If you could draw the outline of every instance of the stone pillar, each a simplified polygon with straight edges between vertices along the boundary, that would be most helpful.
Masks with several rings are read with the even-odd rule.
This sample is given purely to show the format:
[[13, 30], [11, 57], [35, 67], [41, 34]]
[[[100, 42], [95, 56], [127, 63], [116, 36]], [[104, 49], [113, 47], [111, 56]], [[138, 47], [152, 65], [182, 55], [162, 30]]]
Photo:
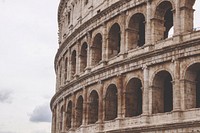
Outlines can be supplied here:
[[61, 83], [60, 84], [61, 86], [64, 85], [64, 80], [65, 82], [64, 78], [65, 80], [64, 76], [65, 72], [65, 62], [63, 57], [62, 56], [61, 62], [60, 66], [61, 64], [61, 71], [60, 69], [61, 73], [61, 74], [60, 78], [61, 77], [60, 81]]
[[151, 26], [151, 11], [152, 13], [151, 6], [151, 0], [146, 0], [147, 6], [147, 11], [146, 9], [147, 14], [146, 18], [145, 31], [145, 45], [148, 45], [152, 43], [151, 40], [151, 35], [152, 37], [151, 31], [152, 27]]
[[180, 1], [182, 0], [176, 0], [175, 2], [174, 17], [174, 35], [179, 35], [181, 32], [181, 23], [180, 20], [181, 22], [180, 13], [180, 9], [179, 11], [180, 7]]
[[103, 38], [102, 43], [102, 61], [101, 61], [103, 64], [107, 61], [108, 57], [108, 38], [107, 27], [105, 23], [103, 25], [103, 33], [102, 37], [103, 35], [102, 40]]
[[88, 32], [87, 35], [88, 46], [87, 51], [87, 62], [86, 71], [89, 72], [91, 68], [92, 57], [92, 53], [91, 49], [92, 51], [91, 46], [92, 40], [92, 36], [90, 32]]
[[141, 114], [146, 115], [150, 114], [149, 109], [149, 99], [150, 101], [149, 96], [149, 70], [147, 66], [144, 66], [143, 69], [144, 84], [143, 87], [143, 100], [141, 101], [143, 101], [142, 105], [144, 105], [142, 107], [143, 113]]
[[121, 21], [122, 23], [120, 31], [121, 30], [120, 32], [122, 33], [120, 33], [121, 35], [120, 50], [120, 54], [124, 54], [125, 52], [126, 39], [126, 35], [125, 31], [126, 23], [125, 25], [126, 21], [126, 13], [125, 12], [121, 13], [122, 18], [121, 16], [122, 21], [121, 19]]
[[56, 105], [52, 110], [52, 124], [51, 133], [56, 133]]
[[59, 126], [60, 119], [59, 114], [59, 110], [60, 106], [59, 108], [59, 103], [57, 103], [56, 110], [56, 133], [60, 131]]
[[72, 52], [70, 48], [69, 49], [69, 80], [72, 80], [73, 79], [72, 70]]
[[76, 70], [75, 77], [76, 77], [80, 74], [81, 60], [80, 55], [81, 57], [80, 53], [81, 54], [80, 50], [81, 48], [80, 49], [81, 45], [80, 42], [77, 42], [77, 47], [76, 60]]
[[149, 111], [150, 116], [153, 112], [153, 86], [149, 86], [149, 106], [148, 104]]
[[100, 82], [102, 81], [99, 82], [100, 86], [99, 97], [99, 108], [98, 113], [99, 111], [98, 116], [98, 123], [101, 123], [99, 124], [103, 123], [103, 115], [104, 113], [103, 114], [104, 110], [103, 101], [104, 103], [103, 98], [103, 84]]
[[83, 104], [83, 115], [82, 126], [86, 126], [88, 121], [88, 117], [87, 106], [88, 103], [87, 98], [87, 91], [85, 87], [83, 89], [83, 101], [84, 99]]
[[174, 71], [175, 75], [174, 73], [173, 89], [173, 111], [181, 110], [181, 95], [180, 80], [180, 64], [179, 60], [175, 60], [174, 63]]
[[62, 121], [63, 119], [62, 124], [62, 132], [65, 132], [66, 130], [66, 115], [67, 117], [66, 110], [66, 100], [67, 99], [63, 98], [63, 103], [64, 101], [63, 108], [63, 116]]
[[117, 98], [118, 96], [118, 107], [117, 114], [117, 118], [120, 119], [124, 116], [125, 112], [122, 112], [123, 110], [122, 106], [123, 108], [123, 77], [124, 76], [120, 75], [116, 78], [118, 78], [117, 81], [118, 93]]
[[66, 82], [69, 82], [70, 80], [70, 73], [71, 69], [70, 71], [71, 66], [70, 63], [70, 56], [71, 58], [70, 53], [68, 50], [68, 66], [67, 70], [68, 68], [67, 73], [67, 78]]
[[179, 18], [181, 29], [181, 33], [185, 32], [189, 32], [193, 30], [193, 24], [194, 16], [193, 18], [194, 9], [191, 7], [187, 5], [181, 5], [179, 9], [180, 11], [180, 20]]
[[75, 105], [76, 99], [76, 97], [73, 92], [72, 97], [72, 116], [71, 125], [71, 129], [69, 130], [74, 130], [76, 127], [76, 115], [75, 117], [76, 113], [76, 103]]

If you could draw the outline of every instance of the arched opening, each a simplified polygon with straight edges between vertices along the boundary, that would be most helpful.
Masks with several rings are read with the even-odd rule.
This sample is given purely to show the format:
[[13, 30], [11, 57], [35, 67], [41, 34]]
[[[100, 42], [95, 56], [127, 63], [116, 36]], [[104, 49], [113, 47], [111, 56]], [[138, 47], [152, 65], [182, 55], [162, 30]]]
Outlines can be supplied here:
[[119, 54], [117, 53], [120, 53], [121, 39], [121, 33], [119, 24], [115, 23], [115, 25], [114, 23], [110, 29], [108, 36], [108, 58], [111, 58]]
[[65, 61], [65, 82], [67, 80], [68, 76], [68, 58], [66, 58]]
[[60, 119], [59, 128], [61, 132], [62, 130], [63, 123], [64, 113], [64, 107], [62, 106], [60, 110]]
[[143, 14], [139, 13], [135, 14], [134, 14], [131, 18], [129, 22], [128, 29], [127, 28], [128, 34], [128, 42], [129, 50], [132, 49], [136, 48], [137, 46], [140, 47], [144, 45], [145, 43], [145, 18]]
[[184, 98], [185, 102], [186, 109], [195, 108], [200, 108], [200, 63], [196, 63], [192, 65], [187, 69], [185, 76], [185, 81], [184, 79], [185, 87], [185, 91], [186, 93]]
[[76, 55], [77, 57], [75, 49], [72, 53], [71, 60], [71, 76], [74, 76], [76, 72]]
[[126, 87], [125, 103], [126, 109], [125, 115], [126, 117], [130, 117], [137, 116], [142, 114], [142, 85], [141, 80], [137, 78], [132, 78], [134, 79], [131, 79], [128, 83]]
[[80, 95], [77, 101], [76, 108], [76, 124], [75, 122], [76, 128], [77, 128], [81, 126], [82, 125], [83, 115], [83, 97], [81, 96]]
[[117, 94], [117, 89], [116, 85], [112, 84], [108, 87], [105, 98], [105, 119], [106, 121], [115, 119], [116, 117], [117, 119], [117, 109], [118, 105]]
[[152, 106], [152, 114], [159, 113], [169, 112], [173, 110], [173, 92], [172, 77], [170, 73], [164, 70], [159, 72], [155, 75], [153, 82], [152, 95], [153, 108]]
[[92, 48], [92, 66], [93, 66], [99, 63], [102, 59], [102, 36], [99, 32], [94, 38]]
[[[172, 31], [173, 31], [174, 22], [172, 21], [174, 20], [173, 17], [173, 13], [172, 9], [173, 9], [171, 2], [167, 1], [164, 1], [162, 2], [157, 6], [155, 15], [155, 19], [153, 19], [155, 39], [155, 41], [157, 41], [168, 38], [169, 37], [169, 33], [170, 29], [172, 28], [171, 32]], [[170, 34], [174, 34], [172, 33], [170, 33]]]
[[68, 103], [66, 115], [66, 129], [69, 130], [72, 126], [72, 103], [70, 100]]
[[87, 65], [87, 50], [88, 46], [86, 42], [84, 43], [83, 44], [81, 48], [80, 61], [80, 65], [81, 63], [80, 68], [80, 72], [83, 72], [85, 69]]
[[92, 91], [89, 97], [89, 101], [88, 116], [88, 124], [93, 124], [98, 121], [98, 111], [99, 107], [98, 109], [99, 103], [99, 97], [97, 92], [96, 91]]
[[170, 30], [173, 26], [173, 15], [172, 8], [173, 7], [169, 8], [166, 12], [164, 16], [164, 28], [165, 26], [164, 39], [165, 39], [169, 37], [169, 32]]
[[59, 61], [58, 72], [58, 84], [61, 85], [62, 81], [62, 60]]

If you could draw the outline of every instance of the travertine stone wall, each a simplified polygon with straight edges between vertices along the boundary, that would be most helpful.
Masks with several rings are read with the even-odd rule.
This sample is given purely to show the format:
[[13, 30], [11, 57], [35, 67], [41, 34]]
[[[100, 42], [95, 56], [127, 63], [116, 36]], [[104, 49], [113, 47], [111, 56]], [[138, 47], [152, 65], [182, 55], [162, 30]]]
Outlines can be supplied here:
[[56, 84], [56, 92], [51, 101], [51, 107], [53, 115], [52, 122], [52, 133], [130, 133], [134, 132], [149, 133], [181, 133], [200, 132], [200, 47], [200, 31], [193, 31], [193, 6], [196, 0], [61, 0], [58, 10], [59, 42], [59, 48], [55, 58]]

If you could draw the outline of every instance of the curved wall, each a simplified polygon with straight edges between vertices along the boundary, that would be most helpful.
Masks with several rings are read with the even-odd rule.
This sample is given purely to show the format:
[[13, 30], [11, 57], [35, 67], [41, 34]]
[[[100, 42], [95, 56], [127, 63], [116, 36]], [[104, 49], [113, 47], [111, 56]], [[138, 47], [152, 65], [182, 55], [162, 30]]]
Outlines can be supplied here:
[[77, 133], [114, 132], [150, 132], [174, 132], [181, 133], [199, 131], [200, 121], [198, 117], [200, 114], [200, 96], [198, 92], [200, 92], [200, 31], [193, 31], [193, 7], [195, 0], [97, 0], [61, 0], [58, 11], [59, 35], [59, 48], [55, 58], [55, 69], [57, 78], [56, 93], [51, 101], [51, 108], [53, 113], [52, 126], [52, 133]]

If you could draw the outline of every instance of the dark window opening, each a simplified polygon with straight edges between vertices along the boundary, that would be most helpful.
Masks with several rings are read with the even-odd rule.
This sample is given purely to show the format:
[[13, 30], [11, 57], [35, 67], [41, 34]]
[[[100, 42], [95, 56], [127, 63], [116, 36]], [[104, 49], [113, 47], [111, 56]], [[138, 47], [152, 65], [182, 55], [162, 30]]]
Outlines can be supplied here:
[[87, 43], [83, 43], [82, 47], [81, 48], [80, 60], [81, 58], [80, 62], [81, 60], [80, 64], [81, 62], [80, 71], [81, 72], [83, 72], [87, 65], [87, 50], [88, 46]]
[[68, 130], [72, 127], [71, 122], [72, 124], [72, 104], [71, 100], [68, 104], [67, 108], [66, 117], [66, 129]]
[[197, 74], [196, 83], [196, 107], [199, 108], [200, 108], [200, 70]]
[[127, 85], [126, 90], [126, 96], [125, 103], [126, 109], [125, 116], [128, 117], [138, 116], [138, 115], [142, 114], [142, 84], [140, 80], [141, 79], [134, 78], [130, 80]]
[[165, 31], [164, 34], [164, 39], [168, 38], [169, 36], [169, 32], [170, 30], [173, 26], [173, 14], [172, 10], [171, 12], [172, 8], [169, 8], [166, 12], [164, 18], [165, 21], [164, 22]]
[[74, 76], [76, 72], [76, 52], [75, 49], [72, 53], [71, 62], [71, 75]]
[[102, 59], [102, 36], [99, 32], [94, 38], [93, 44], [92, 47], [92, 66], [93, 66], [99, 63]]
[[92, 91], [91, 95], [90, 93], [89, 102], [89, 108], [88, 112], [89, 110], [88, 115], [88, 124], [93, 124], [98, 121], [98, 111], [99, 107], [98, 109], [99, 103], [99, 97], [97, 92], [96, 91]]
[[108, 51], [109, 49], [108, 57], [111, 58], [119, 54], [117, 53], [120, 53], [121, 39], [121, 33], [119, 24], [115, 23], [111, 28], [109, 32], [109, 36]]
[[166, 71], [163, 70], [156, 74], [153, 82], [152, 97], [153, 104], [152, 107], [153, 114], [158, 113], [160, 113], [169, 112], [173, 110], [173, 92], [172, 77], [170, 73]]
[[77, 128], [81, 126], [82, 125], [83, 115], [83, 100], [82, 96], [80, 96], [77, 101], [76, 110], [76, 126]]
[[117, 94], [117, 88], [116, 86], [112, 84], [112, 85], [109, 86], [106, 93], [105, 102], [105, 119], [106, 121], [115, 119], [116, 117], [117, 119], [117, 109], [118, 105]]

